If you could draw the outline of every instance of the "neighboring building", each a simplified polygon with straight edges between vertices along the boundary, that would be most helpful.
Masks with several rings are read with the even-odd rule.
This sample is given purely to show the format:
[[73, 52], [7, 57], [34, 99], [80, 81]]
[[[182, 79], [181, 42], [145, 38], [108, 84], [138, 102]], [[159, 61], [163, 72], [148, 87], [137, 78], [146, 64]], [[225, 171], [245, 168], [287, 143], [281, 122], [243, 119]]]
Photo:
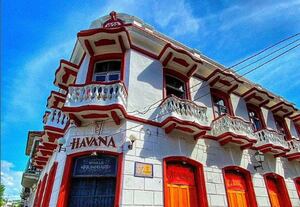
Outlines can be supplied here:
[[287, 101], [238, 75], [200, 53], [177, 42], [154, 30], [151, 26], [132, 16], [112, 13], [93, 22], [89, 30], [80, 31], [70, 60], [61, 60], [55, 75], [54, 84], [60, 89], [51, 92], [47, 104], [48, 110], [43, 118], [44, 126], [43, 132], [29, 132], [26, 154], [31, 156], [28, 166], [23, 176], [25, 206], [78, 207], [147, 206], [186, 207], [215, 206], [272, 206], [300, 206], [299, 198], [300, 194], [300, 111]]

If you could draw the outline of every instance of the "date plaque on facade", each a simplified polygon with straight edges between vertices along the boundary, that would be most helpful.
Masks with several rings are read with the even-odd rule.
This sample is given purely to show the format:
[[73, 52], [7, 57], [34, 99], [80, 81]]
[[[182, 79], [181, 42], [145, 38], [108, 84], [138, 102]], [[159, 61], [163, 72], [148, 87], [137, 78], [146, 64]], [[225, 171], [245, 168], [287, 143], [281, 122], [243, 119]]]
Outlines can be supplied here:
[[135, 167], [134, 176], [138, 177], [142, 177], [153, 178], [153, 164], [137, 162], [135, 162]]

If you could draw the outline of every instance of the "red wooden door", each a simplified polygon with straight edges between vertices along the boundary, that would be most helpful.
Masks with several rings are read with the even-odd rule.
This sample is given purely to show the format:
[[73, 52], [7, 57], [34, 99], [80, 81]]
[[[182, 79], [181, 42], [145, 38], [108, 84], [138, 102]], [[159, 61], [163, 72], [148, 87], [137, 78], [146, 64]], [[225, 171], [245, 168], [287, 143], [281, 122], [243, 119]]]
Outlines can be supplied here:
[[245, 178], [242, 174], [240, 174], [233, 172], [228, 172], [225, 174], [225, 178], [227, 193], [228, 202], [230, 207], [248, 207], [249, 205], [249, 198], [248, 191], [246, 183]]
[[167, 182], [166, 203], [166, 207], [198, 207], [197, 191], [195, 177], [195, 171], [193, 167], [186, 164], [176, 163], [168, 163], [167, 166]]
[[280, 195], [280, 190], [279, 186], [278, 181], [272, 178], [267, 178], [267, 186], [270, 199], [271, 205], [273, 207], [279, 207], [284, 206], [282, 199], [281, 199], [283, 195]]

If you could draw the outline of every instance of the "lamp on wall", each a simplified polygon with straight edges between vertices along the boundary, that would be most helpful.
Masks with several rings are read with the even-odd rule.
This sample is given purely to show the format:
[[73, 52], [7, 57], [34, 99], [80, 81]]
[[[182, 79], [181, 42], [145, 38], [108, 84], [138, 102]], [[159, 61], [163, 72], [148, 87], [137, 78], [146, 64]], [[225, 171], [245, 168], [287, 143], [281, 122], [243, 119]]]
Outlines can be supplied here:
[[58, 139], [58, 142], [59, 148], [58, 152], [65, 151], [66, 151], [66, 148], [62, 146], [66, 143], [66, 141], [64, 137], [62, 137]]
[[133, 149], [133, 144], [136, 140], [136, 137], [132, 135], [131, 134], [129, 138], [130, 142], [128, 145], [128, 149], [131, 150]]
[[264, 161], [264, 154], [261, 152], [257, 151], [256, 153], [255, 151], [254, 157], [258, 164], [256, 165], [254, 165], [254, 168], [257, 172], [257, 168], [262, 168], [263, 170], [263, 166], [262, 164]]

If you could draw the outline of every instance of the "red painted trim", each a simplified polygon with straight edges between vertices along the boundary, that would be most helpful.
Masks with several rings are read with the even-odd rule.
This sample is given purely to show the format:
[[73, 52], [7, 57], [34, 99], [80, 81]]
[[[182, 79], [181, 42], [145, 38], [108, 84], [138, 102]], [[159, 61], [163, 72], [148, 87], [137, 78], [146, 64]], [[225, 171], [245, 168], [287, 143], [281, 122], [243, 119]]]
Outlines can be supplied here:
[[294, 178], [294, 181], [296, 188], [299, 198], [300, 198], [300, 177], [296, 177], [298, 178]]
[[189, 63], [183, 59], [181, 58], [174, 57], [173, 60], [175, 62], [178, 64], [179, 64], [185, 67], [189, 67]]
[[[38, 200], [41, 187], [41, 180], [40, 180], [37, 186], [38, 186], [36, 191], [34, 200], [33, 205], [34, 207], [38, 206], [37, 205]], [[38, 166], [35, 167], [40, 168]]]
[[42, 204], [41, 203], [43, 198], [46, 182], [47, 182], [48, 174], [45, 174], [42, 180], [41, 188], [38, 198], [37, 205], [35, 206], [40, 207], [44, 207], [40, 205]]
[[87, 119], [94, 119], [99, 118], [100, 119], [107, 118], [110, 116], [106, 114], [102, 114], [90, 113], [91, 114], [87, 114], [81, 115], [82, 118]]
[[116, 41], [113, 39], [99, 39], [101, 40], [94, 41], [94, 45], [97, 47], [101, 46], [114, 45], [116, 44]]
[[273, 98], [274, 100], [274, 96], [269, 94], [268, 92], [262, 90], [255, 87], [254, 87], [250, 89], [240, 96], [244, 98], [252, 92], [256, 92], [254, 91], [265, 94], [268, 98], [272, 100]]
[[270, 100], [266, 100], [262, 102], [259, 104], [259, 107], [262, 107], [266, 105], [270, 102]]
[[172, 51], [171, 53], [170, 51], [169, 53], [166, 57], [162, 63], [163, 66], [165, 67], [171, 59], [173, 55]]
[[172, 132], [176, 127], [176, 123], [174, 123], [165, 128], [165, 133], [168, 134]]
[[116, 181], [116, 185], [115, 202], [114, 207], [119, 207], [122, 190], [122, 181], [123, 177], [122, 173], [123, 165], [123, 155], [122, 153], [118, 153], [106, 151], [98, 150], [94, 150], [92, 151], [88, 151], [76, 153], [67, 156], [63, 176], [62, 182], [60, 188], [57, 204], [57, 207], [67, 207], [68, 200], [70, 187], [71, 185], [71, 180], [72, 176], [71, 175], [72, 171], [72, 167], [74, 158], [82, 156], [91, 154], [91, 153], [96, 151], [96, 152], [107, 155], [112, 155], [117, 157], [118, 161], [117, 172]]
[[49, 173], [49, 176], [45, 190], [44, 198], [41, 206], [44, 207], [48, 207], [50, 202], [50, 200], [52, 193], [52, 189], [54, 184], [56, 172], [58, 163], [56, 162], [54, 162]]
[[190, 58], [195, 62], [202, 64], [204, 63], [199, 59], [194, 58], [192, 54], [189, 52], [183, 49], [178, 48], [173, 45], [174, 44], [168, 43], [164, 46], [164, 47], [160, 53], [158, 57], [158, 59], [162, 59], [161, 58], [168, 48], [172, 48], [170, 49], [172, 50], [179, 53], [186, 55]]
[[196, 161], [186, 157], [178, 156], [174, 156], [170, 157], [167, 157], [163, 159], [163, 175], [164, 181], [163, 185], [164, 189], [164, 206], [167, 206], [167, 200], [166, 202], [167, 192], [167, 166], [168, 162], [185, 162], [195, 167], [196, 170], [195, 175], [196, 184], [198, 195], [197, 200], [198, 198], [198, 206], [204, 207], [208, 207], [207, 195], [206, 191], [204, 173], [202, 164]]
[[111, 116], [116, 124], [116, 125], [120, 125], [121, 121], [120, 117], [118, 115], [115, 111], [111, 111]]
[[254, 189], [251, 175], [249, 171], [243, 168], [236, 166], [227, 166], [222, 169], [224, 182], [225, 186], [226, 194], [227, 198], [228, 206], [230, 205], [229, 200], [228, 191], [228, 187], [226, 184], [226, 173], [228, 173], [232, 172], [240, 174], [245, 178], [244, 180], [246, 184], [249, 199], [247, 201], [249, 206], [253, 207], [257, 207], [257, 203]]
[[198, 68], [196, 64], [194, 64], [188, 72], [187, 75], [189, 78], [193, 76], [197, 71], [197, 67]]
[[287, 207], [292, 207], [290, 199], [288, 193], [285, 183], [284, 178], [281, 176], [277, 174], [273, 173], [267, 173], [263, 175], [265, 183], [268, 193], [270, 201], [271, 204], [270, 194], [268, 186], [268, 179], [274, 179], [278, 185], [277, 191], [278, 190], [280, 192], [280, 196], [279, 198], [282, 202], [280, 203], [284, 203], [284, 206]]
[[223, 92], [219, 90], [212, 88], [210, 89], [211, 93], [212, 109], [213, 109], [214, 119], [218, 118], [216, 117], [216, 113], [214, 107], [214, 97], [220, 98], [224, 100], [225, 105], [228, 110], [228, 114], [233, 117], [234, 117], [234, 114], [232, 105], [230, 95]]
[[89, 41], [90, 40], [85, 39], [87, 40], [84, 40], [84, 43], [87, 49], [89, 54], [91, 57], [94, 56], [94, 52], [92, 47]]
[[[93, 83], [93, 79], [94, 67], [96, 62], [103, 61], [116, 60], [116, 59], [121, 61], [120, 76], [120, 81], [122, 82], [124, 81], [125, 63], [124, 65], [125, 58], [125, 54], [123, 53], [109, 53], [111, 54], [106, 54], [94, 56], [91, 56], [88, 68], [88, 70], [85, 83], [84, 85], [88, 84]], [[106, 83], [107, 82], [94, 82], [100, 84]]]
[[233, 86], [226, 92], [229, 94], [233, 93], [238, 87], [240, 85], [237, 84]]
[[120, 34], [118, 37], [119, 43], [123, 54], [124, 53], [126, 52], [126, 48], [122, 37]]

